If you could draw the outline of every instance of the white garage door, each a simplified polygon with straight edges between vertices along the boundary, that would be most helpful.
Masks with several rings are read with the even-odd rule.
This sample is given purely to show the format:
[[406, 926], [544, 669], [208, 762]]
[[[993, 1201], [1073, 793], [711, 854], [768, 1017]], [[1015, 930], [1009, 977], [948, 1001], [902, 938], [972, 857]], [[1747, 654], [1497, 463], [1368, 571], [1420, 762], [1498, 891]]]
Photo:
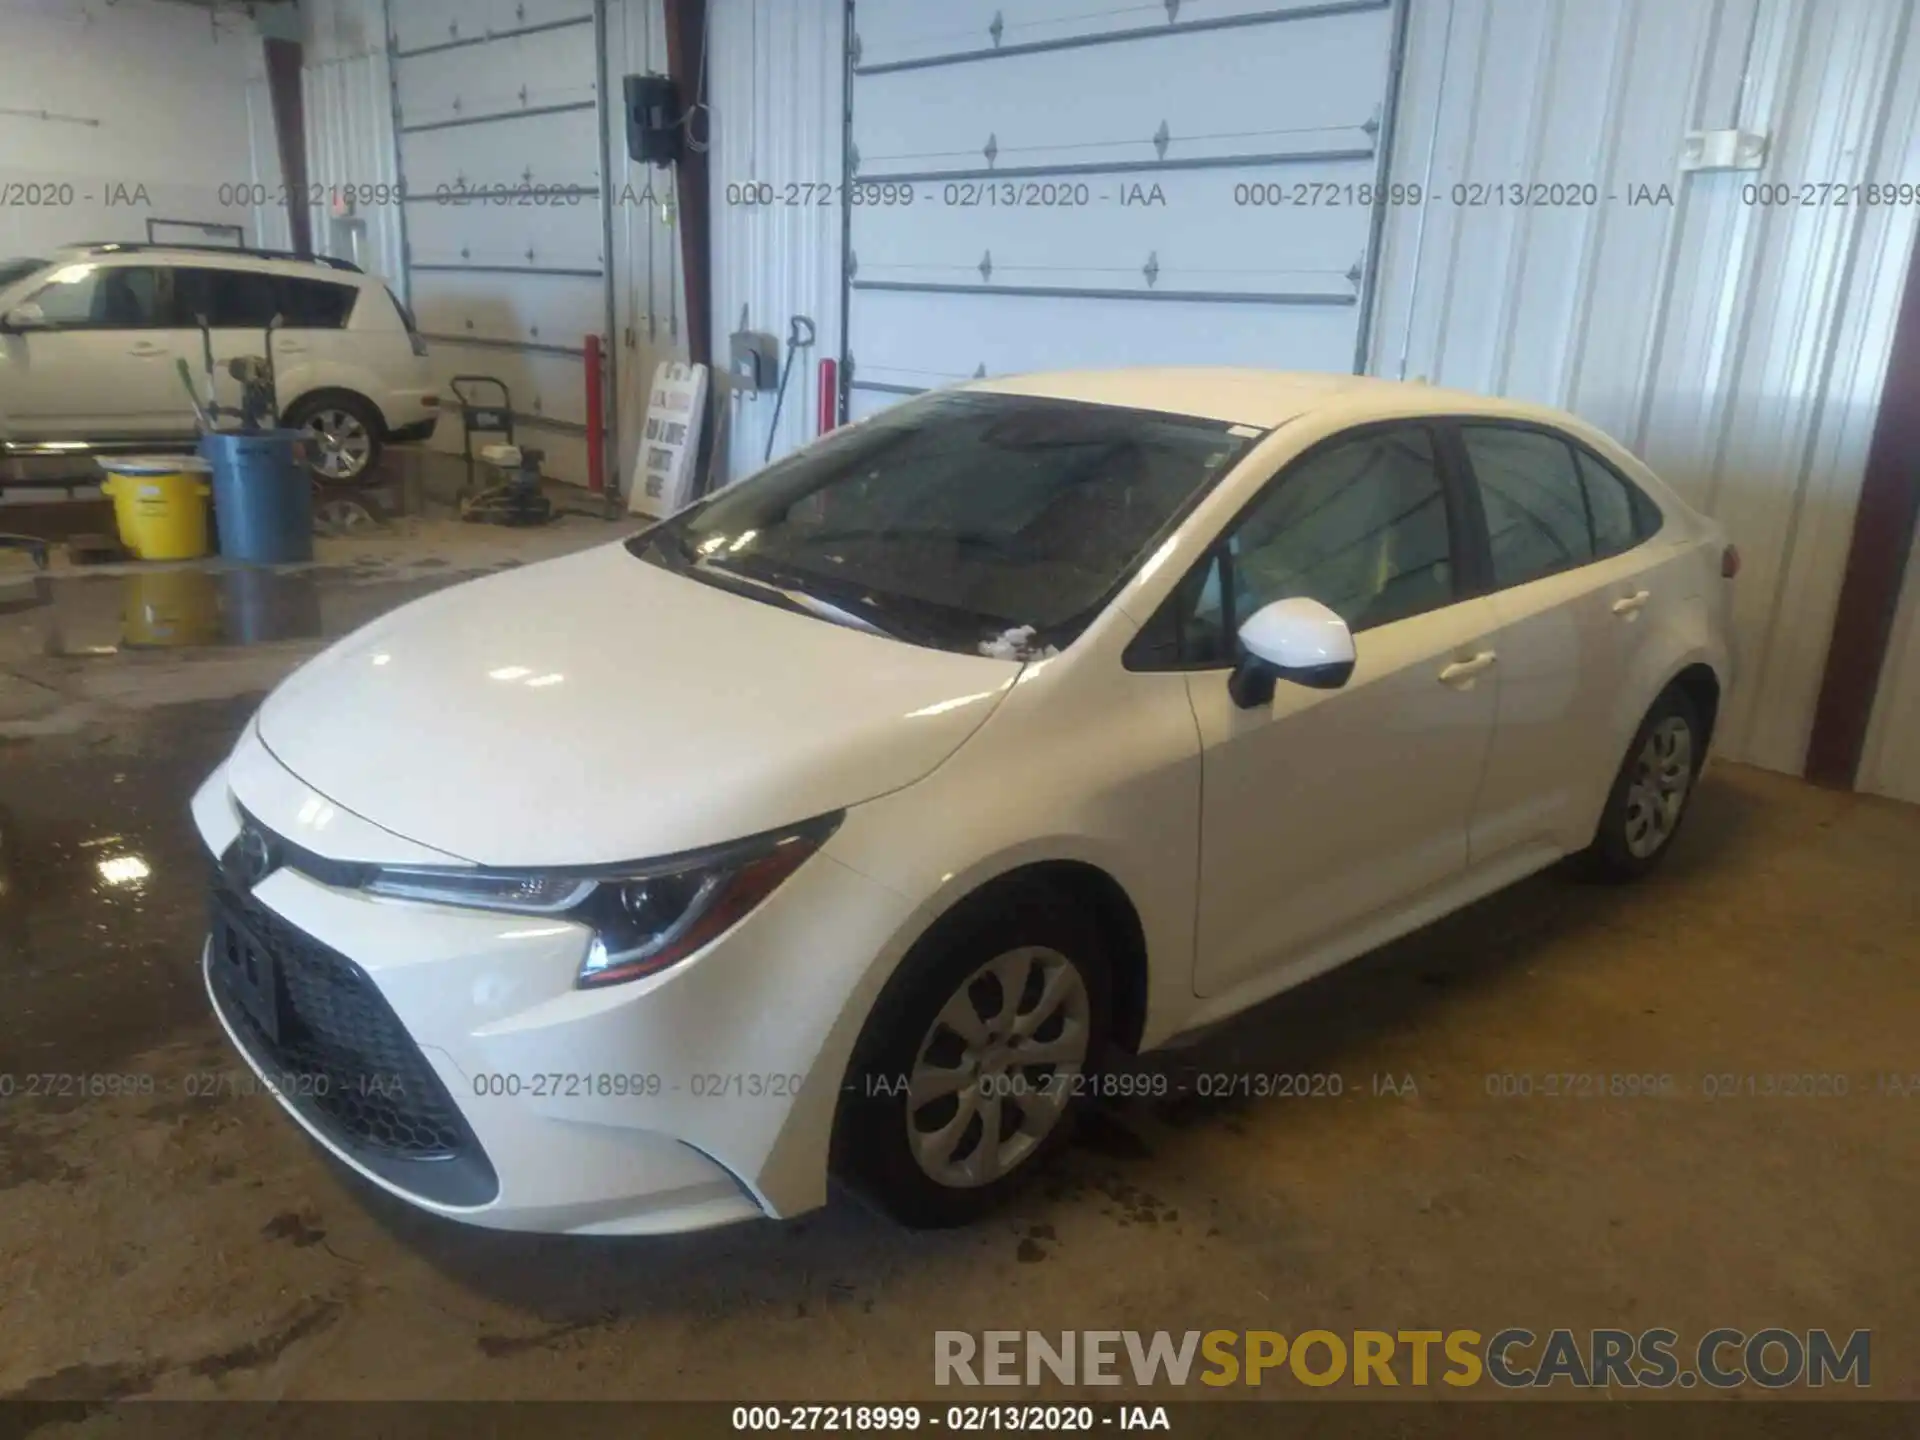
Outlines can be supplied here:
[[[411, 305], [429, 342], [439, 383], [461, 372], [495, 375], [508, 385], [524, 443], [547, 450], [547, 474], [586, 480], [584, 336], [608, 331], [609, 300], [603, 218], [594, 0], [390, 0], [390, 42], [401, 169], [406, 191], [407, 268]], [[462, 430], [451, 412], [435, 437], [435, 447], [459, 451]]]
[[1273, 0], [1038, 0], [1025, 4], [987, 0], [855, 0], [848, 242], [849, 411], [857, 418], [903, 395], [974, 375], [1088, 366], [1200, 363], [1351, 372], [1366, 328], [1383, 152], [1403, 24], [1394, 0], [1277, 3]]

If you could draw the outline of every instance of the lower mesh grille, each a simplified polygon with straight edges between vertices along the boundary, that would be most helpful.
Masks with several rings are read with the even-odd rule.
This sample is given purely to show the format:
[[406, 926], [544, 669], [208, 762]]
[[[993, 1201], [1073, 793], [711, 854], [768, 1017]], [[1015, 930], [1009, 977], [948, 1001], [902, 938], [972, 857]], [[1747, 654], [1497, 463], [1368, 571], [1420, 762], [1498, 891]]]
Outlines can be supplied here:
[[[293, 1108], [342, 1149], [399, 1185], [450, 1203], [482, 1203], [498, 1191], [491, 1167], [448, 1092], [370, 978], [352, 961], [306, 935], [216, 873], [212, 890], [209, 967], [223, 1014], [242, 1037], [246, 1050]], [[269, 1024], [255, 1013], [269, 1003], [274, 1013]], [[254, 975], [251, 1006], [244, 992]]]

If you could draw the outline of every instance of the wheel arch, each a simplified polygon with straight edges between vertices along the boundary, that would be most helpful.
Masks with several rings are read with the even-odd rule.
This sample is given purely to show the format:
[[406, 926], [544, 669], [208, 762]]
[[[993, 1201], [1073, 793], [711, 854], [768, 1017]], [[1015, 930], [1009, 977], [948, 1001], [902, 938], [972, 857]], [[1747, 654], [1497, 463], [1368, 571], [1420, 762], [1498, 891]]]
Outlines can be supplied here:
[[377, 401], [365, 393], [350, 386], [338, 384], [321, 384], [308, 387], [279, 407], [282, 424], [289, 423], [289, 418], [302, 407], [332, 399], [351, 401], [368, 409], [379, 421], [380, 433], [376, 438], [383, 439], [390, 426], [384, 411]]

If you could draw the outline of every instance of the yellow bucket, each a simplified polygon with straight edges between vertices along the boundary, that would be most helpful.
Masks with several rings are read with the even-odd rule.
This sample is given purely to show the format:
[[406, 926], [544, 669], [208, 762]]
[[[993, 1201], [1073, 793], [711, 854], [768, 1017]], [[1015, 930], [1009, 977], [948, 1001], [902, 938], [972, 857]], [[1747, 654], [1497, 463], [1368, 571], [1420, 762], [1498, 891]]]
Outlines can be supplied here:
[[107, 475], [101, 491], [113, 500], [120, 542], [136, 557], [145, 560], [180, 560], [205, 556], [209, 550], [209, 468], [204, 460], [186, 455], [101, 460]]
[[220, 589], [216, 576], [197, 566], [136, 572], [124, 577], [123, 630], [124, 644], [131, 648], [154, 648], [218, 644], [222, 634]]

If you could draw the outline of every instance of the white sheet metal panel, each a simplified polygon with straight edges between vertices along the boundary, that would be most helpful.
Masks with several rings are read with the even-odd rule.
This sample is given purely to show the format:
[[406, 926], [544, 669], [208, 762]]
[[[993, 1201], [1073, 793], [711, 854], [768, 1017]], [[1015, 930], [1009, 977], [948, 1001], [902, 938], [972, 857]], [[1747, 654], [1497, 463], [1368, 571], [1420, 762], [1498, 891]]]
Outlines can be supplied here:
[[[825, 190], [827, 204], [783, 203], [822, 193], [801, 187], [837, 187], [842, 179], [845, 11], [844, 0], [710, 0], [714, 351], [723, 358], [744, 306], [749, 327], [780, 338], [784, 364], [790, 317], [801, 313], [815, 322], [816, 346], [794, 361], [772, 454], [784, 454], [815, 434], [818, 399], [818, 359], [840, 354], [841, 213], [838, 188]], [[729, 390], [723, 364], [715, 378], [717, 422], [715, 473], [732, 480], [760, 467], [774, 413], [772, 394], [750, 399]], [[772, 185], [781, 203], [743, 204], [741, 186]]]
[[[1735, 613], [1741, 675], [1720, 722], [1724, 753], [1788, 772], [1801, 771], [1902, 280], [1920, 206], [1837, 202], [1835, 191], [1799, 187], [1920, 181], [1920, 61], [1909, 0], [1413, 0], [1392, 179], [1426, 186], [1425, 204], [1390, 207], [1372, 342], [1372, 371], [1567, 406], [1618, 435], [1690, 498], [1726, 522], [1745, 558]], [[1764, 171], [1681, 174], [1676, 163], [1687, 130], [1736, 126], [1769, 134]], [[1562, 187], [1555, 203], [1498, 203], [1511, 183]], [[1791, 185], [1792, 205], [1757, 204], [1759, 183]]]
[[860, 200], [851, 210], [849, 332], [855, 394], [877, 384], [884, 395], [986, 374], [1069, 365], [1215, 363], [1351, 371], [1355, 358], [1373, 221], [1372, 199], [1392, 61], [1395, 9], [1383, 0], [1291, 5], [1239, 1], [1171, 7], [1086, 3], [917, 5], [911, 0], [859, 0], [852, 114]]
[[[511, 386], [515, 410], [528, 428], [523, 440], [548, 449], [547, 473], [574, 480], [586, 478], [565, 447], [552, 443], [585, 422], [585, 369], [576, 354], [506, 347], [516, 344], [578, 352], [587, 334], [606, 330], [608, 264], [600, 201], [599, 79], [591, 0], [391, 0], [390, 48], [401, 167], [407, 193], [406, 234], [411, 300], [429, 341], [438, 378], [464, 372], [496, 375]], [[458, 422], [440, 426], [435, 448], [460, 449]]]

